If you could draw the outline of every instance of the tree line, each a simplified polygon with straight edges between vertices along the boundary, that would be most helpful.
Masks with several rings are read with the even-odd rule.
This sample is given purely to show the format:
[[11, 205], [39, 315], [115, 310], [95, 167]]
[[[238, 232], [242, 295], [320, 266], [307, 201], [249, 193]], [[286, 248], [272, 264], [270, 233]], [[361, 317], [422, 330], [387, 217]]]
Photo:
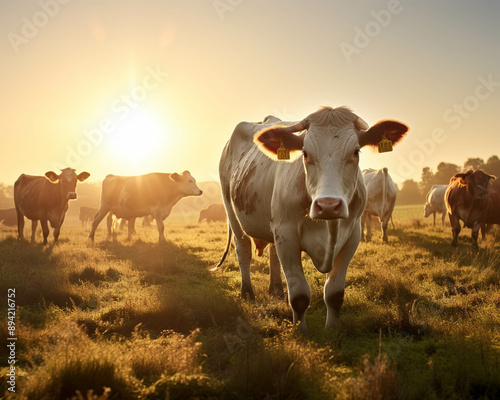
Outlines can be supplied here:
[[498, 156], [493, 155], [485, 161], [481, 158], [468, 158], [462, 166], [451, 163], [443, 162], [439, 163], [435, 172], [431, 168], [427, 166], [422, 169], [421, 179], [419, 183], [411, 179], [406, 180], [400, 185], [397, 200], [397, 204], [402, 205], [417, 204], [421, 204], [425, 202], [425, 197], [433, 185], [441, 185], [448, 184], [451, 177], [457, 173], [472, 169], [481, 169], [490, 174], [496, 176], [500, 179], [500, 160]]

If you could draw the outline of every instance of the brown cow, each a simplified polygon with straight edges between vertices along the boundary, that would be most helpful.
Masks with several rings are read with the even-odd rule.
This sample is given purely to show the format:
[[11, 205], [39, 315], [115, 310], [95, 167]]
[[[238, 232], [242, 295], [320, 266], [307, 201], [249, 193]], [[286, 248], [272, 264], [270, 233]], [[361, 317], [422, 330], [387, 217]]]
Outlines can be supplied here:
[[205, 219], [208, 223], [213, 222], [222, 221], [226, 221], [227, 218], [224, 206], [223, 204], [212, 204], [207, 208], [200, 211], [198, 223], [202, 223]]
[[445, 194], [445, 202], [450, 221], [452, 228], [453, 238], [452, 245], [456, 246], [458, 242], [458, 236], [461, 230], [460, 223], [461, 219], [464, 223], [465, 227], [471, 228], [472, 232], [471, 235], [474, 247], [478, 248], [477, 242], [479, 229], [486, 223], [489, 198], [488, 191], [489, 181], [496, 178], [480, 170], [469, 170], [464, 173], [455, 174], [451, 179], [447, 190]]
[[40, 220], [44, 237], [43, 244], [47, 244], [47, 238], [49, 234], [48, 221], [53, 228], [54, 243], [58, 242], [61, 227], [64, 221], [66, 211], [68, 210], [68, 201], [77, 198], [76, 189], [77, 181], [84, 181], [91, 175], [87, 172], [83, 172], [76, 176], [75, 170], [70, 168], [64, 168], [59, 175], [52, 171], [47, 172], [44, 176], [34, 176], [22, 174], [17, 180], [14, 185], [14, 198], [18, 221], [18, 232], [19, 240], [24, 239], [24, 216], [32, 221], [32, 232], [31, 241], [35, 242], [35, 234], [38, 222]]
[[135, 224], [135, 218], [150, 215], [156, 220], [160, 242], [165, 242], [163, 220], [168, 217], [174, 205], [182, 198], [188, 196], [199, 196], [203, 193], [198, 187], [195, 180], [187, 170], [181, 174], [175, 173], [151, 173], [146, 175], [125, 177], [121, 176], [109, 175], [105, 178], [102, 184], [101, 204], [98, 212], [95, 216], [89, 237], [93, 242], [96, 229], [103, 218], [111, 211], [117, 218], [134, 219], [134, 223], [128, 223], [129, 238], [132, 236]]
[[8, 209], [4, 209], [0, 210], [0, 223], [4, 224], [6, 226], [15, 226], [17, 223], [17, 214], [15, 208], [12, 208]]
[[87, 223], [92, 222], [94, 215], [97, 213], [98, 209], [96, 208], [84, 206], [80, 206], [79, 217], [80, 222], [81, 220], [82, 228], [86, 227]]

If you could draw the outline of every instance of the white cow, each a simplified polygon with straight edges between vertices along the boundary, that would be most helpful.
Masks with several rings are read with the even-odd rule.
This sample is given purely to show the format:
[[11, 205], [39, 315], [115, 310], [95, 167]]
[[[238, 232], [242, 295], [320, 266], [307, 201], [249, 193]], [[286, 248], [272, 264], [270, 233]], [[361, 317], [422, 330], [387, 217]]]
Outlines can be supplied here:
[[[343, 302], [346, 272], [351, 259], [359, 244], [361, 232], [360, 219], [366, 204], [366, 194], [363, 179], [358, 165], [360, 150], [363, 146], [376, 146], [384, 135], [395, 144], [404, 136], [408, 128], [399, 122], [388, 120], [380, 122], [370, 128], [363, 120], [346, 108], [324, 108], [311, 114], [299, 123], [281, 122], [275, 118], [267, 118], [265, 124], [243, 122], [237, 125], [221, 156], [220, 165], [220, 181], [230, 229], [235, 235], [237, 256], [241, 274], [241, 296], [255, 298], [250, 279], [251, 238], [271, 243], [270, 254], [271, 286], [275, 285], [277, 293], [281, 284], [280, 263], [284, 271], [288, 289], [288, 299], [293, 311], [293, 323], [299, 323], [302, 331], [307, 332], [305, 314], [310, 302], [310, 288], [302, 270], [301, 252], [305, 251], [311, 258], [318, 271], [328, 274], [324, 290], [324, 298], [327, 308], [326, 327], [338, 326], [340, 322], [340, 309]], [[277, 161], [277, 154], [290, 152], [291, 160]]]
[[426, 197], [426, 201], [424, 209], [424, 217], [426, 218], [432, 214], [433, 214], [433, 227], [436, 223], [436, 212], [442, 213], [442, 225], [444, 226], [445, 217], [447, 213], [445, 202], [445, 195], [448, 185], [433, 185]]
[[388, 242], [387, 231], [387, 227], [392, 215], [396, 200], [397, 194], [397, 187], [388, 173], [387, 167], [379, 170], [369, 169], [363, 170], [363, 176], [367, 192], [367, 202], [366, 209], [362, 218], [362, 234], [364, 240], [364, 227], [366, 223], [366, 240], [370, 241], [372, 236], [371, 229], [371, 215], [378, 216], [382, 227], [383, 233], [382, 237], [384, 242]]

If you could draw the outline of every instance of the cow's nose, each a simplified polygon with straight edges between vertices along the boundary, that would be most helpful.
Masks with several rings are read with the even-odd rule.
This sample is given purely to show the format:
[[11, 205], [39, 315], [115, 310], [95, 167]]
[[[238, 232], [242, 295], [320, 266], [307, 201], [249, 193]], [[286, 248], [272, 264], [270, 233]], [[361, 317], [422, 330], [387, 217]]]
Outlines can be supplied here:
[[310, 214], [311, 218], [316, 219], [327, 219], [348, 218], [348, 212], [347, 207], [343, 199], [336, 197], [324, 197], [315, 200], [312, 205]]
[[75, 192], [69, 192], [67, 196], [68, 199], [71, 200], [77, 199], [77, 193]]

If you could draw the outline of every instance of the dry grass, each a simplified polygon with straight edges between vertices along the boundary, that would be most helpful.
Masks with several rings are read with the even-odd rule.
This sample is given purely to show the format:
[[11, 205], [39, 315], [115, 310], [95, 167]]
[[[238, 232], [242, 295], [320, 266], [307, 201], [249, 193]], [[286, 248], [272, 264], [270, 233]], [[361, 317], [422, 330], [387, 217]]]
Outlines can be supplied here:
[[[0, 292], [15, 286], [17, 295], [18, 376], [18, 398], [131, 399], [219, 398], [315, 399], [332, 398], [344, 399], [499, 398], [500, 389], [500, 244], [492, 237], [480, 242], [480, 251], [473, 251], [465, 228], [458, 249], [452, 249], [450, 228], [435, 227], [421, 216], [423, 207], [396, 207], [387, 245], [375, 234], [372, 243], [361, 243], [348, 271], [341, 331], [323, 332], [326, 310], [321, 296], [324, 277], [315, 270], [307, 256], [303, 258], [305, 272], [311, 286], [312, 297], [307, 316], [310, 338], [303, 338], [291, 324], [291, 311], [286, 302], [267, 295], [268, 271], [267, 256], [253, 260], [252, 275], [257, 301], [253, 303], [239, 300], [240, 275], [233, 252], [227, 259], [224, 268], [210, 274], [209, 268], [217, 262], [225, 245], [226, 224], [196, 225], [166, 224], [167, 244], [158, 246], [156, 230], [137, 227], [140, 235], [132, 240], [105, 241], [100, 235], [93, 246], [87, 242], [86, 233], [76, 226], [64, 226], [60, 246], [50, 247], [16, 242], [13, 229], [0, 231]], [[0, 391], [6, 391], [5, 370], [1, 370]], [[7, 336], [7, 326], [2, 324], [0, 334]], [[1, 347], [0, 357], [6, 359], [6, 348]]]

